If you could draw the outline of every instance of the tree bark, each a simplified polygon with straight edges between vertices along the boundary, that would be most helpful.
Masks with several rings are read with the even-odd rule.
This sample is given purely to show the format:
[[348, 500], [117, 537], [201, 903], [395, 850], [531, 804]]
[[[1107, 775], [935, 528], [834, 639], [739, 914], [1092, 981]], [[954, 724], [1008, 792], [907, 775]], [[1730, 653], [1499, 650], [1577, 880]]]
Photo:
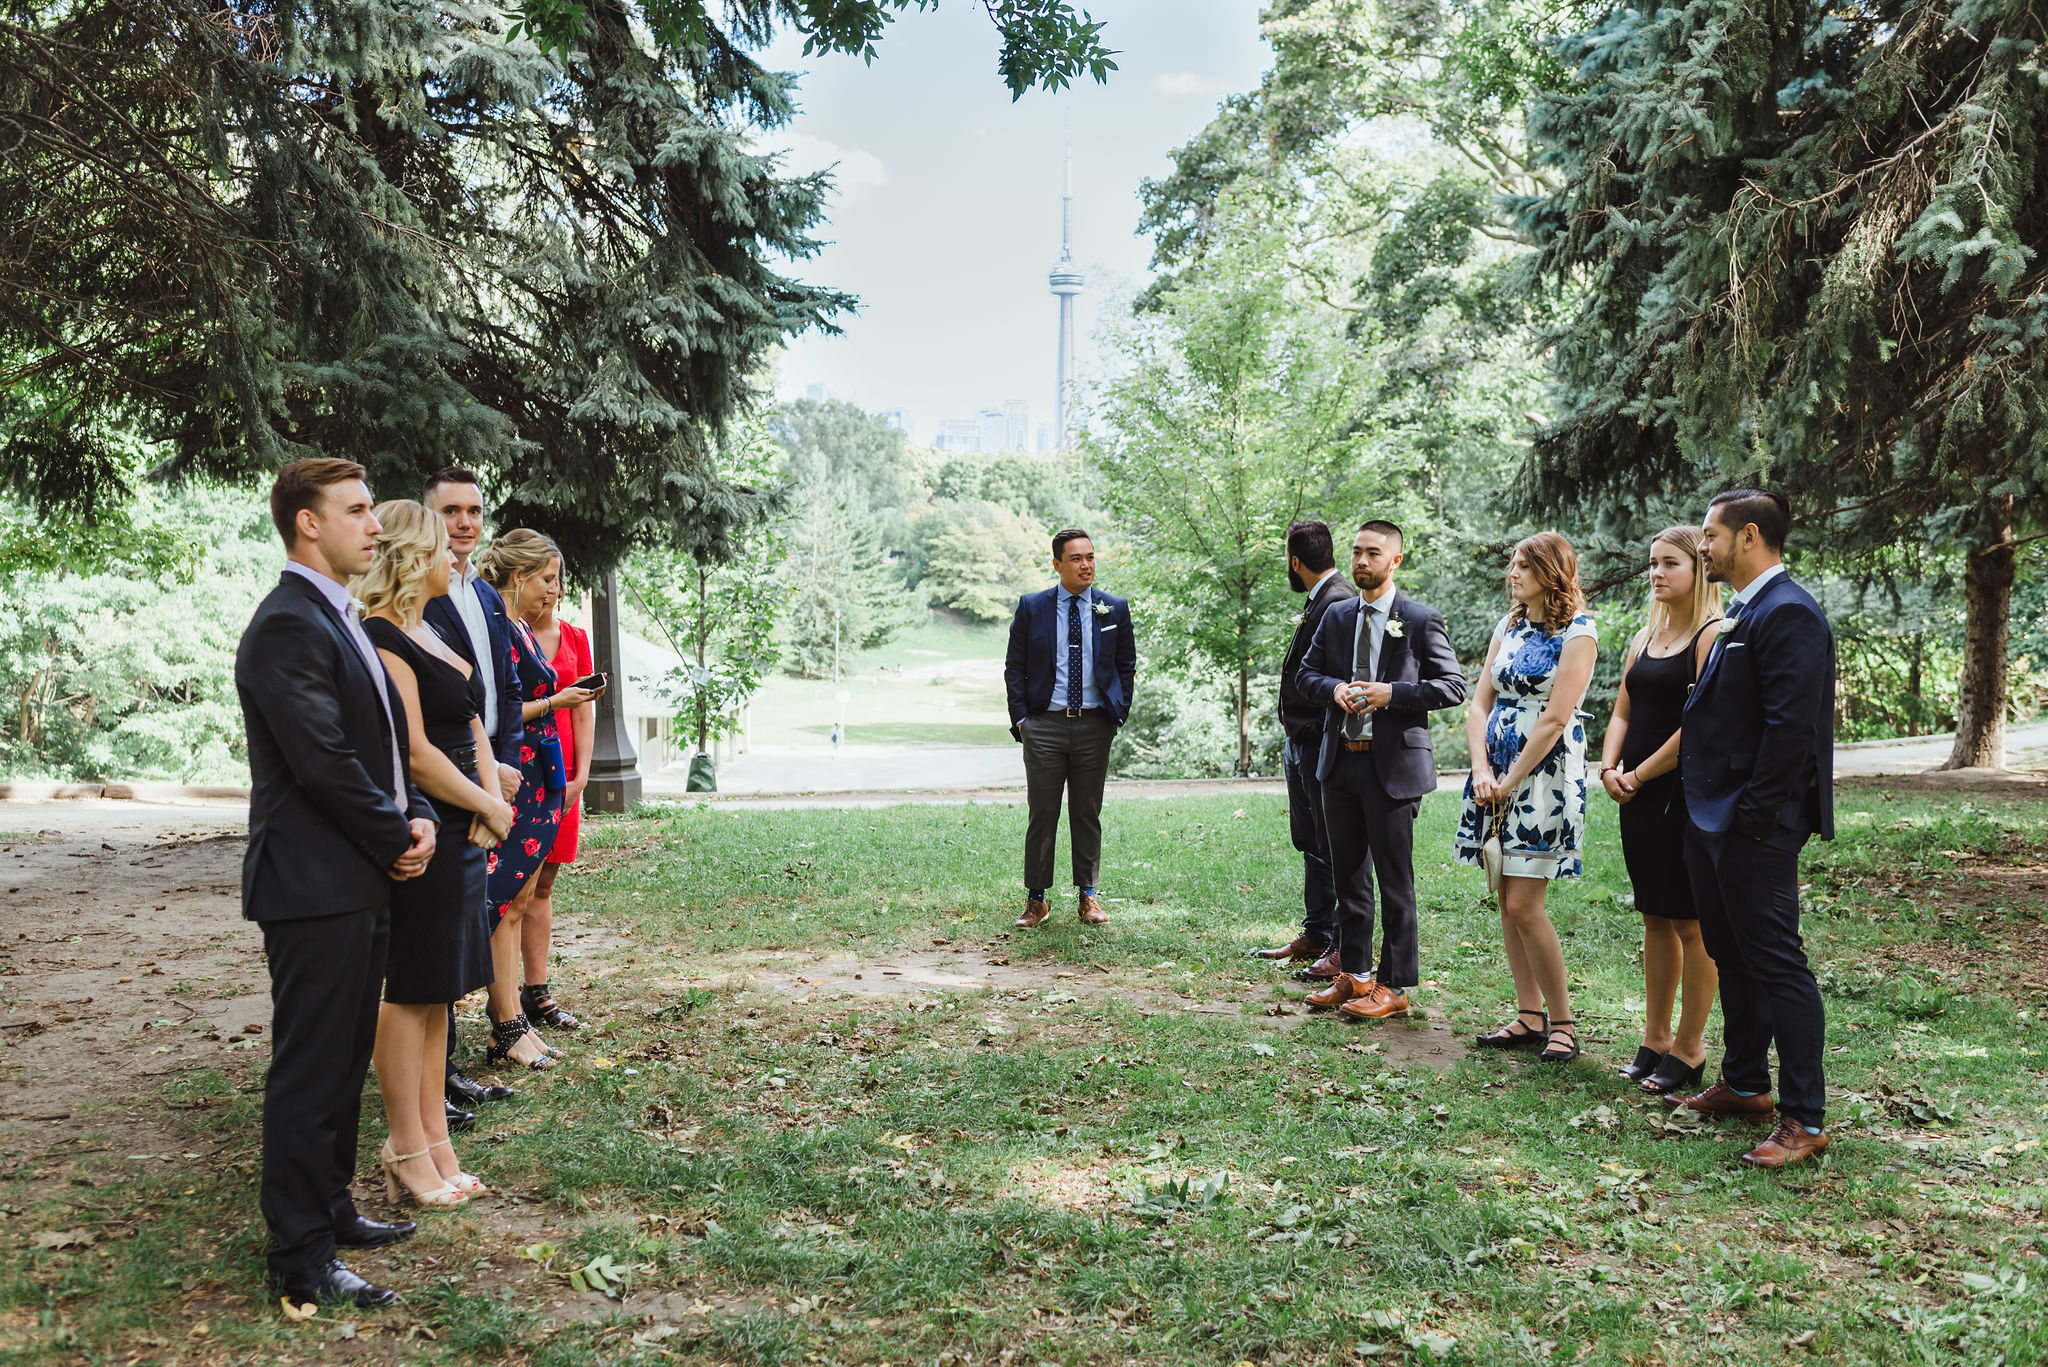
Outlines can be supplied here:
[[1239, 741], [1236, 774], [1242, 778], [1250, 773], [1251, 749], [1249, 739], [1249, 687], [1250, 671], [1248, 666], [1240, 666], [1236, 695], [1234, 699]]
[[1957, 730], [1953, 751], [1941, 769], [2005, 768], [2005, 719], [2008, 679], [2009, 613], [2017, 561], [2008, 520], [2001, 518], [1994, 543], [1967, 555], [1965, 577], [1966, 618], [1963, 663], [1957, 710]]

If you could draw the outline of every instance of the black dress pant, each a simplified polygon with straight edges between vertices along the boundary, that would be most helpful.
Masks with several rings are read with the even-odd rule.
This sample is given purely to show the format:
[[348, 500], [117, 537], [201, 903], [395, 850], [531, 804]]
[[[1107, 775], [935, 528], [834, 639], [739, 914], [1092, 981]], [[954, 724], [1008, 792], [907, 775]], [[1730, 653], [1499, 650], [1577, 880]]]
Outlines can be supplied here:
[[335, 1256], [334, 1228], [356, 1214], [349, 1188], [356, 1163], [361, 1096], [375, 1038], [389, 935], [389, 906], [370, 911], [262, 923], [273, 999], [272, 1060], [265, 1084], [260, 1208], [273, 1237], [268, 1265], [277, 1276], [321, 1264]]
[[1421, 800], [1393, 798], [1385, 791], [1370, 753], [1339, 750], [1333, 771], [1321, 785], [1322, 807], [1338, 904], [1337, 927], [1342, 970], [1360, 976], [1370, 967], [1374, 920], [1374, 881], [1377, 874], [1382, 949], [1375, 972], [1376, 981], [1390, 988], [1404, 988], [1419, 983], [1419, 949], [1413, 866], [1413, 828]]
[[1304, 903], [1303, 934], [1307, 939], [1328, 946], [1337, 942], [1337, 895], [1329, 857], [1329, 846], [1323, 819], [1321, 783], [1315, 777], [1319, 741], [1312, 739], [1302, 744], [1290, 738], [1284, 748], [1284, 768], [1289, 799], [1290, 835], [1294, 848], [1302, 854], [1304, 871]]
[[1762, 1093], [1772, 1090], [1769, 1050], [1775, 1040], [1779, 1065], [1778, 1106], [1782, 1113], [1814, 1128], [1824, 1124], [1824, 1010], [1821, 995], [1803, 949], [1799, 923], [1797, 873], [1805, 835], [1781, 829], [1759, 840], [1732, 832], [1708, 833], [1688, 823], [1684, 856], [1705, 947], [1717, 965], [1724, 1022], [1723, 1081], [1743, 1092]]
[[1118, 727], [1109, 709], [1088, 709], [1075, 716], [1047, 710], [1024, 717], [1020, 727], [1027, 784], [1028, 817], [1025, 856], [1026, 889], [1049, 889], [1053, 887], [1057, 833], [1063, 796], [1068, 815], [1072, 884], [1077, 888], [1099, 886], [1102, 838], [1101, 817], [1109, 757]]

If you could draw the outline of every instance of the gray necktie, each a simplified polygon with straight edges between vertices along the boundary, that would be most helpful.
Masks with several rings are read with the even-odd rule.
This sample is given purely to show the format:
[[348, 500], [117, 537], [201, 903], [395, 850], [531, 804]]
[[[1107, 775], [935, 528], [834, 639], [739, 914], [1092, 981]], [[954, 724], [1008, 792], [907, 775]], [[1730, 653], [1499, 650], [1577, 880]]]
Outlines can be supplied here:
[[[1369, 682], [1374, 678], [1371, 660], [1375, 606], [1361, 601], [1360, 614], [1354, 656], [1353, 682]], [[1344, 735], [1353, 740], [1369, 738], [1371, 734], [1370, 714], [1364, 713], [1347, 713], [1344, 723]]]

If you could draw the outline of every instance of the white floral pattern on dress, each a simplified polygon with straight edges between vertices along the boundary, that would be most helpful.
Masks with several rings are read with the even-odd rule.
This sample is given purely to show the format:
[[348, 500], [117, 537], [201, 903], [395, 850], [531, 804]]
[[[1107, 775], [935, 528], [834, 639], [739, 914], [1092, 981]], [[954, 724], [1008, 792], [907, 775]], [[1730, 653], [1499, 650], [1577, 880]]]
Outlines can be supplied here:
[[[1587, 796], [1585, 712], [1575, 710], [1563, 737], [1510, 798], [1502, 831], [1505, 876], [1551, 879], [1580, 876]], [[1520, 754], [1526, 739], [1551, 700], [1553, 683], [1566, 641], [1597, 635], [1592, 616], [1581, 613], [1560, 633], [1553, 636], [1526, 622], [1515, 626], [1505, 618], [1496, 630], [1492, 676], [1498, 699], [1487, 721], [1486, 742], [1489, 762], [1497, 776], [1506, 774]], [[1478, 806], [1469, 776], [1453, 852], [1460, 863], [1479, 865], [1492, 814]]]

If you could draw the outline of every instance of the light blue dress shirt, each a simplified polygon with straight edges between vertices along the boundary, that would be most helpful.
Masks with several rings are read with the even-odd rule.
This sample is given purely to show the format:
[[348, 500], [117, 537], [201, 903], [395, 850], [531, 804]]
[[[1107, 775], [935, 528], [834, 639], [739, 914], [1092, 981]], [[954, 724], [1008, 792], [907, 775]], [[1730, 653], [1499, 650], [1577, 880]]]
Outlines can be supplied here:
[[1069, 594], [1061, 585], [1055, 589], [1054, 685], [1050, 708], [1057, 713], [1068, 706], [1068, 637], [1070, 604], [1078, 597], [1081, 622], [1081, 707], [1100, 708], [1107, 705], [1095, 681], [1094, 670], [1094, 636], [1092, 588], [1077, 596]]

